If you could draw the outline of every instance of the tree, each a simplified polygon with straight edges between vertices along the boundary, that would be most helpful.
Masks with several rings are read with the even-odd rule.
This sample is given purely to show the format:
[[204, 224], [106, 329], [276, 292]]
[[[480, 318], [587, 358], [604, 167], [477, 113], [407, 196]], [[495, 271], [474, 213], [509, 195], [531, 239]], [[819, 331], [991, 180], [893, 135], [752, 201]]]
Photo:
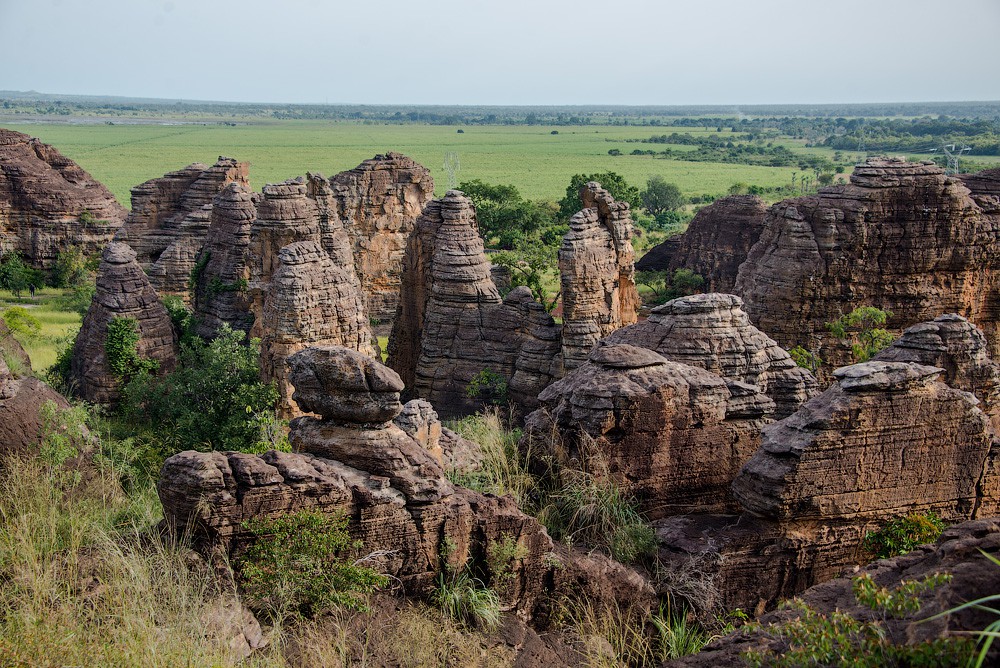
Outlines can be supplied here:
[[559, 203], [559, 214], [561, 218], [568, 219], [583, 208], [583, 203], [580, 197], [580, 191], [588, 182], [595, 181], [599, 183], [618, 201], [627, 202], [631, 208], [637, 210], [642, 208], [642, 197], [638, 188], [629, 184], [622, 176], [614, 172], [588, 174], [577, 174], [573, 176], [566, 190], [566, 195]]
[[654, 175], [647, 180], [647, 187], [641, 194], [643, 205], [649, 214], [655, 217], [662, 213], [675, 210], [684, 205], [685, 201], [677, 184], [669, 183], [660, 175]]
[[515, 186], [506, 184], [492, 185], [477, 179], [461, 183], [459, 187], [473, 202], [475, 206], [480, 233], [486, 245], [511, 250], [523, 239], [552, 224], [552, 216], [543, 206], [523, 199]]
[[512, 287], [527, 286], [535, 297], [549, 312], [554, 308], [561, 294], [560, 290], [550, 299], [543, 280], [546, 272], [557, 265], [558, 245], [545, 243], [542, 237], [521, 240], [513, 250], [495, 253], [490, 256], [490, 261], [494, 264], [504, 266], [512, 271]]
[[27, 290], [35, 277], [33, 271], [23, 260], [17, 252], [11, 252], [6, 254], [0, 267], [0, 287], [11, 291], [15, 297], [20, 297], [20, 293]]

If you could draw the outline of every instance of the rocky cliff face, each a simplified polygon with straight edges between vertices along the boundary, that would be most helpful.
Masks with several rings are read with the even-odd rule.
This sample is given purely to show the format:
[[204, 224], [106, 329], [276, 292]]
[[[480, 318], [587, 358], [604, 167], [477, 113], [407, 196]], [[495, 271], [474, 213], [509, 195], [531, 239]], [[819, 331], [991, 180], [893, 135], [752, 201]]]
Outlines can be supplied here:
[[758, 446], [760, 431], [775, 404], [752, 386], [736, 381], [728, 381], [703, 369], [667, 360], [649, 349], [620, 344], [597, 346], [586, 362], [540, 393], [541, 407], [526, 419], [524, 449], [540, 457], [551, 457], [564, 466], [584, 470], [600, 477], [610, 476], [624, 492], [635, 498], [649, 518], [695, 512], [735, 511], [736, 507], [728, 486]]
[[198, 163], [141, 184], [132, 189], [132, 210], [125, 223], [114, 237], [116, 241], [127, 243], [135, 250], [139, 263], [145, 268], [157, 267], [151, 273], [155, 281], [154, 285], [164, 291], [187, 297], [187, 281], [201, 247], [204, 243], [211, 216], [211, 202], [229, 183], [236, 182], [248, 187], [248, 165], [222, 156], [212, 167]]
[[160, 373], [171, 371], [176, 364], [176, 342], [169, 315], [137, 261], [135, 252], [124, 243], [113, 243], [106, 246], [98, 273], [95, 295], [74, 344], [71, 367], [71, 378], [80, 397], [92, 403], [110, 403], [118, 397], [119, 382], [109, 367], [105, 347], [109, 323], [116, 318], [131, 318], [135, 320], [140, 337], [135, 349], [140, 358], [158, 361]]
[[685, 232], [649, 250], [636, 264], [636, 270], [665, 271], [672, 275], [677, 269], [688, 269], [705, 278], [705, 292], [732, 293], [734, 288], [738, 271], [763, 231], [767, 208], [760, 197], [751, 195], [734, 195], [719, 200], [701, 209], [690, 222]]
[[620, 327], [634, 323], [640, 302], [634, 280], [634, 252], [631, 244], [632, 224], [627, 203], [614, 201], [613, 197], [597, 183], [590, 182], [580, 192], [585, 208], [570, 219], [570, 228], [560, 245], [558, 265], [561, 276], [563, 313], [563, 362], [567, 371], [585, 362], [596, 342]]
[[959, 313], [983, 329], [995, 355], [1000, 347], [996, 331], [1000, 316], [1000, 294], [997, 287], [1000, 256], [995, 250], [1000, 217], [990, 208], [993, 198], [982, 195], [974, 196], [960, 179], [948, 177], [933, 163], [912, 163], [897, 159], [872, 158], [855, 169], [850, 184], [823, 189], [816, 195], [783, 201], [769, 209], [760, 239], [739, 271], [735, 290], [745, 301], [752, 321], [786, 348], [800, 344], [812, 350], [818, 340], [820, 356], [834, 366], [848, 361], [850, 352], [832, 342], [825, 325], [858, 306], [869, 305], [893, 312], [889, 329], [898, 329], [951, 312]]
[[741, 298], [732, 295], [709, 293], [680, 298], [654, 308], [647, 320], [618, 330], [606, 337], [605, 342], [612, 344], [624, 343], [653, 350], [670, 360], [706, 369], [726, 379], [749, 384], [772, 399], [776, 406], [775, 417], [780, 419], [794, 412], [808, 399], [818, 393], [817, 382], [807, 371], [797, 366], [784, 349], [750, 323]]
[[723, 607], [761, 610], [814, 584], [834, 577], [845, 567], [869, 560], [860, 547], [865, 534], [887, 520], [916, 511], [932, 511], [950, 523], [992, 515], [1000, 511], [1000, 474], [997, 470], [997, 449], [989, 420], [971, 394], [951, 388], [938, 380], [942, 369], [911, 363], [877, 361], [841, 368], [835, 374], [836, 384], [785, 419], [764, 428], [760, 447], [733, 482], [732, 492], [746, 513], [741, 516], [693, 516], [662, 519], [657, 526], [662, 558], [668, 563], [700, 562], [713, 576]]
[[524, 406], [532, 406], [538, 392], [561, 373], [558, 327], [540, 304], [534, 301], [526, 288], [514, 289], [502, 300], [493, 282], [471, 201], [458, 191], [449, 191], [444, 198], [432, 201], [418, 220], [407, 247], [400, 306], [389, 343], [389, 362], [416, 395], [431, 402], [440, 413], [450, 416], [475, 411], [480, 401], [466, 392], [475, 375], [487, 370], [499, 375], [508, 383], [510, 398]]
[[108, 190], [77, 165], [50, 146], [21, 133], [0, 128], [0, 251], [16, 250], [35, 268], [49, 269], [53, 267], [60, 251], [73, 246], [79, 247], [85, 255], [96, 256], [110, 240], [125, 219], [127, 213]]
[[[647, 601], [651, 590], [640, 576], [606, 559], [571, 553], [553, 544], [539, 523], [518, 511], [510, 498], [488, 497], [450, 484], [434, 454], [391, 421], [403, 411], [398, 398], [403, 385], [397, 374], [362, 354], [334, 346], [303, 350], [291, 358], [291, 380], [295, 387], [294, 399], [304, 410], [318, 413], [322, 418], [302, 417], [292, 421], [290, 439], [297, 453], [268, 452], [261, 456], [232, 453], [182, 453], [166, 460], [158, 487], [167, 520], [180, 529], [191, 528], [202, 547], [227, 549], [247, 538], [242, 523], [249, 518], [275, 516], [305, 508], [328, 512], [345, 512], [351, 519], [349, 529], [374, 555], [373, 569], [394, 576], [408, 594], [427, 595], [435, 588], [436, 577], [448, 564], [455, 569], [482, 563], [486, 583], [495, 585], [506, 603], [527, 616], [544, 616], [551, 593], [601, 595], [594, 588], [601, 585], [604, 598]], [[510, 561], [511, 579], [490, 571], [486, 557], [491, 543], [510, 539], [524, 550], [524, 559]], [[603, 571], [604, 583], [588, 582], [583, 570]], [[555, 568], [557, 558], [564, 566]]]
[[397, 153], [387, 153], [365, 161], [355, 168], [332, 177], [329, 183], [334, 211], [352, 240], [356, 272], [365, 291], [366, 309], [371, 317], [389, 323], [394, 318], [397, 310], [403, 260], [407, 239], [424, 207], [433, 197], [434, 183], [429, 170], [405, 156]]
[[261, 344], [261, 374], [264, 381], [275, 381], [279, 392], [279, 411], [285, 417], [302, 414], [292, 398], [287, 359], [296, 352], [315, 345], [334, 345], [352, 349], [370, 357], [374, 356], [373, 338], [365, 312], [362, 293], [357, 289], [352, 266], [338, 267], [315, 240], [288, 244], [279, 251], [277, 268], [266, 288], [259, 322], [263, 333]]

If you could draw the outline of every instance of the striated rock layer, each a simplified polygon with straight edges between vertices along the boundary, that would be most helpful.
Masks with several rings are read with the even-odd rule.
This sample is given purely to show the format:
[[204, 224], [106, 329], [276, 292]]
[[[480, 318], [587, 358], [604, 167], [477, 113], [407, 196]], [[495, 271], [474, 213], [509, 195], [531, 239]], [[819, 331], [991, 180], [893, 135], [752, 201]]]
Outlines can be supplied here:
[[854, 170], [850, 184], [821, 189], [818, 194], [784, 201], [772, 207], [765, 218], [763, 232], [739, 271], [734, 291], [745, 300], [752, 321], [786, 348], [801, 344], [812, 351], [819, 340], [819, 355], [834, 366], [849, 360], [850, 351], [832, 340], [825, 325], [862, 304], [893, 312], [888, 328], [899, 329], [944, 313], [957, 312], [984, 329], [994, 355], [1000, 350], [997, 328], [1000, 321], [1000, 295], [997, 284], [1000, 261], [996, 240], [1000, 225], [1000, 206], [993, 195], [974, 195], [961, 179], [948, 177], [934, 163], [910, 163], [901, 159], [871, 158]]
[[[302, 417], [292, 421], [290, 439], [297, 453], [268, 452], [261, 456], [236, 453], [179, 453], [165, 462], [158, 487], [167, 521], [180, 530], [191, 530], [202, 549], [233, 549], [249, 538], [242, 522], [252, 518], [273, 517], [306, 508], [328, 513], [344, 512], [350, 520], [349, 530], [371, 554], [369, 565], [396, 578], [408, 594], [428, 595], [436, 588], [436, 578], [446, 567], [458, 570], [467, 567], [497, 589], [507, 607], [516, 608], [520, 613], [543, 621], [552, 610], [553, 594], [649, 604], [651, 589], [639, 575], [601, 556], [577, 554], [553, 545], [540, 523], [517, 510], [511, 498], [487, 496], [451, 485], [438, 460], [424, 445], [391, 421], [403, 411], [398, 399], [402, 383], [397, 374], [362, 354], [333, 346], [303, 350], [291, 358], [291, 380], [296, 389], [294, 398], [304, 410], [319, 412], [322, 418]], [[523, 555], [499, 566], [487, 558], [492, 545], [512, 541]]]
[[997, 449], [988, 417], [980, 410], [974, 395], [948, 387], [938, 380], [942, 369], [911, 363], [877, 361], [837, 369], [836, 384], [785, 419], [763, 428], [761, 446], [733, 482], [732, 492], [746, 513], [742, 516], [695, 516], [662, 520], [656, 527], [661, 544], [660, 556], [666, 563], [700, 562], [713, 576], [723, 607], [763, 610], [779, 599], [836, 576], [846, 566], [867, 561], [861, 545], [866, 532], [878, 528], [883, 522], [911, 512], [933, 512], [950, 523], [1000, 513], [1000, 473], [997, 469]]
[[570, 219], [570, 228], [560, 245], [558, 264], [561, 276], [563, 315], [562, 349], [564, 366], [569, 370], [583, 363], [598, 340], [619, 328], [636, 322], [640, 303], [634, 280], [634, 251], [631, 244], [632, 223], [627, 202], [618, 202], [596, 182], [590, 182], [581, 190], [580, 195], [585, 208]]
[[605, 342], [615, 344], [624, 343], [653, 350], [670, 360], [706, 369], [726, 379], [749, 384], [770, 397], [776, 404], [775, 417], [780, 419], [792, 413], [808, 399], [818, 393], [817, 381], [807, 371], [797, 366], [786, 351], [774, 341], [751, 324], [740, 298], [733, 295], [710, 293], [679, 298], [654, 308], [647, 320], [615, 331], [605, 338]]
[[541, 408], [527, 417], [522, 449], [539, 458], [551, 457], [561, 465], [584, 470], [598, 476], [610, 476], [625, 493], [635, 498], [648, 518], [692, 512], [736, 511], [729, 489], [730, 483], [757, 448], [764, 419], [774, 411], [774, 403], [752, 386], [736, 381], [728, 381], [700, 368], [667, 360], [651, 350], [623, 344], [598, 346], [586, 362], [540, 393]]
[[124, 221], [127, 213], [110, 192], [75, 163], [50, 146], [19, 132], [0, 128], [0, 254], [13, 250], [21, 254], [30, 265], [42, 269], [52, 269], [61, 251], [76, 246], [87, 256], [96, 256], [111, 239]]
[[685, 232], [650, 249], [636, 264], [636, 270], [667, 271], [671, 276], [677, 269], [687, 269], [705, 278], [705, 291], [728, 293], [733, 291], [739, 269], [763, 231], [767, 208], [760, 197], [753, 195], [733, 195], [719, 200], [701, 209], [690, 222]]
[[126, 244], [116, 242], [108, 245], [104, 251], [97, 278], [96, 291], [89, 309], [84, 318], [73, 348], [70, 377], [78, 395], [90, 403], [108, 403], [117, 399], [120, 382], [110, 370], [105, 349], [108, 325], [115, 318], [135, 319], [139, 335], [135, 350], [140, 358], [158, 361], [160, 373], [171, 371], [176, 366], [176, 340], [169, 315], [137, 261], [135, 252]]
[[535, 301], [526, 287], [513, 290], [502, 300], [492, 280], [471, 201], [458, 190], [428, 204], [408, 242], [400, 305], [389, 343], [389, 365], [399, 372], [406, 386], [418, 396], [428, 400], [443, 415], [451, 416], [474, 411], [480, 404], [478, 398], [468, 396], [467, 390], [474, 377], [487, 370], [502, 377], [508, 383], [509, 397], [520, 406], [533, 407], [537, 393], [561, 374], [559, 328], [541, 305]]

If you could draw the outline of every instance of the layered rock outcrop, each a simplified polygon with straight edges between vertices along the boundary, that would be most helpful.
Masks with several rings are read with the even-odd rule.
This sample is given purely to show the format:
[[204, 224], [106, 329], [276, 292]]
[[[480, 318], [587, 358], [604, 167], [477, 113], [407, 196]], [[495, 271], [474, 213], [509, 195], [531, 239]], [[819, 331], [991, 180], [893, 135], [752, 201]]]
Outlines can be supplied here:
[[774, 341], [751, 324], [741, 299], [731, 294], [707, 293], [675, 299], [653, 309], [647, 320], [615, 331], [603, 340], [610, 344], [628, 344], [653, 350], [670, 360], [706, 369], [726, 379], [748, 384], [770, 397], [776, 405], [775, 417], [779, 419], [791, 414], [808, 399], [818, 393], [817, 382], [808, 371], [797, 366], [786, 351]]
[[111, 239], [124, 221], [127, 213], [110, 192], [75, 163], [50, 146], [19, 132], [0, 128], [0, 252], [16, 250], [35, 268], [52, 269], [60, 252], [71, 247], [78, 247], [86, 256], [96, 256]]
[[[275, 516], [307, 508], [329, 513], [344, 512], [350, 519], [349, 530], [372, 553], [368, 565], [395, 578], [409, 594], [426, 595], [434, 589], [436, 577], [448, 564], [452, 569], [471, 568], [495, 585], [507, 604], [528, 616], [545, 617], [551, 591], [648, 602], [650, 588], [640, 576], [600, 556], [583, 556], [553, 545], [540, 523], [518, 511], [511, 498], [486, 496], [450, 484], [435, 456], [391, 421], [403, 410], [398, 398], [402, 383], [398, 375], [367, 356], [343, 348], [325, 347], [301, 350], [291, 360], [294, 399], [305, 410], [321, 414], [322, 418], [302, 417], [292, 421], [290, 439], [297, 453], [268, 452], [261, 456], [236, 453], [181, 453], [166, 460], [158, 487], [167, 521], [180, 530], [190, 530], [203, 548], [230, 549], [249, 538], [243, 523], [246, 519]], [[525, 555], [505, 565], [513, 577], [501, 579], [491, 571], [487, 557], [489, 546], [499, 541], [514, 541]], [[588, 582], [584, 572], [603, 571], [604, 582]]]
[[110, 368], [106, 351], [108, 326], [115, 318], [129, 318], [135, 321], [139, 337], [135, 351], [141, 359], [157, 361], [159, 373], [171, 371], [176, 366], [176, 340], [169, 315], [136, 259], [136, 254], [128, 245], [116, 242], [108, 245], [104, 251], [97, 278], [96, 291], [73, 347], [70, 377], [78, 395], [87, 401], [95, 403], [108, 403], [117, 399], [120, 382]]
[[537, 393], [562, 373], [559, 327], [526, 288], [517, 288], [502, 299], [493, 282], [471, 201], [459, 191], [449, 191], [444, 198], [433, 200], [426, 208], [408, 242], [399, 308], [389, 345], [389, 363], [416, 395], [429, 401], [446, 417], [471, 412], [481, 404], [467, 393], [470, 383], [480, 372], [489, 371], [502, 377], [508, 385], [509, 397], [520, 406], [533, 407]]
[[825, 325], [862, 304], [893, 312], [887, 327], [896, 330], [952, 311], [968, 318], [985, 331], [994, 355], [1000, 350], [997, 328], [1000, 321], [1000, 292], [997, 285], [1000, 260], [996, 242], [1000, 221], [992, 196], [976, 195], [958, 178], [949, 177], [933, 163], [910, 163], [901, 159], [871, 158], [854, 170], [849, 184], [821, 189], [818, 194], [784, 201], [768, 210], [763, 232], [740, 269], [734, 291], [745, 299], [752, 322], [787, 348], [800, 344], [811, 350], [819, 340], [819, 356], [834, 366], [849, 361], [850, 351], [832, 339]]
[[356, 272], [364, 289], [367, 311], [372, 318], [389, 323], [395, 316], [398, 304], [403, 261], [407, 239], [423, 209], [433, 196], [434, 182], [429, 170], [406, 156], [391, 152], [365, 161], [355, 168], [332, 177], [329, 184], [336, 215], [351, 235]]
[[155, 286], [165, 292], [187, 296], [187, 281], [206, 236], [211, 216], [212, 201], [229, 183], [236, 182], [248, 187], [248, 165], [234, 159], [220, 156], [219, 160], [211, 167], [198, 163], [141, 184], [132, 189], [132, 209], [125, 223], [115, 236], [115, 240], [129, 244], [135, 251], [140, 264], [151, 271]]
[[713, 574], [723, 607], [761, 610], [816, 583], [835, 577], [844, 567], [868, 560], [861, 546], [864, 534], [890, 519], [912, 512], [933, 512], [950, 523], [1000, 513], [1000, 473], [997, 469], [997, 450], [989, 420], [972, 394], [950, 388], [938, 380], [942, 369], [912, 363], [870, 362], [836, 370], [836, 384], [787, 418], [763, 428], [761, 446], [733, 482], [732, 492], [746, 513], [741, 516], [694, 516], [661, 520], [656, 527], [661, 544], [660, 557], [667, 563], [701, 562]]
[[737, 510], [728, 486], [757, 448], [761, 429], [774, 409], [774, 403], [749, 384], [723, 378], [700, 368], [668, 360], [649, 349], [620, 344], [597, 346], [586, 362], [543, 391], [539, 397], [541, 407], [526, 418], [524, 450], [538, 457], [551, 457], [562, 465], [585, 470], [596, 476], [610, 476], [625, 493], [636, 499], [649, 519], [691, 512], [719, 512]]
[[596, 182], [590, 182], [579, 192], [585, 208], [571, 218], [569, 231], [564, 237], [558, 253], [558, 264], [561, 277], [563, 312], [562, 355], [565, 368], [569, 370], [583, 363], [598, 340], [619, 328], [636, 322], [640, 303], [634, 280], [634, 251], [631, 244], [632, 223], [627, 202], [618, 202]]
[[300, 413], [292, 399], [287, 359], [296, 352], [315, 345], [336, 345], [360, 352], [369, 357], [376, 355], [361, 292], [357, 288], [352, 265], [345, 268], [337, 267], [317, 241], [302, 241], [283, 246], [279, 251], [277, 268], [266, 287], [259, 319], [260, 328], [263, 333], [261, 344], [261, 376], [264, 381], [275, 381], [279, 392], [279, 411], [286, 417]]
[[650, 249], [636, 264], [636, 270], [666, 271], [670, 274], [679, 269], [687, 269], [703, 277], [706, 292], [732, 293], [739, 269], [763, 231], [767, 208], [760, 197], [753, 195], [733, 195], [719, 200], [701, 209], [690, 222], [685, 232]]

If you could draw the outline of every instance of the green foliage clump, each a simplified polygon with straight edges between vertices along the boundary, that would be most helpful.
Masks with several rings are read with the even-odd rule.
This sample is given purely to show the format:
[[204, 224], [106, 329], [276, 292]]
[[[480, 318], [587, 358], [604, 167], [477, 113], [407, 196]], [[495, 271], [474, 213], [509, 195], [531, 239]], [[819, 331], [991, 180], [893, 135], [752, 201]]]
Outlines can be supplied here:
[[116, 316], [107, 325], [107, 334], [105, 342], [105, 351], [109, 370], [123, 384], [137, 378], [143, 377], [156, 371], [159, 366], [159, 361], [144, 359], [138, 355], [137, 346], [141, 338], [137, 321], [133, 318]]
[[564, 198], [559, 201], [559, 214], [561, 218], [567, 220], [583, 208], [583, 203], [580, 197], [580, 192], [588, 182], [596, 181], [613, 196], [616, 201], [627, 202], [632, 210], [639, 210], [644, 206], [640, 189], [631, 185], [620, 175], [614, 172], [588, 174], [577, 174], [572, 177], [570, 183], [566, 189]]
[[515, 578], [515, 565], [528, 556], [528, 549], [522, 545], [510, 534], [503, 534], [500, 540], [491, 541], [487, 548], [486, 559], [488, 570], [492, 579], [493, 586], [502, 591], [509, 587]]
[[191, 311], [180, 297], [176, 295], [165, 295], [161, 300], [170, 318], [173, 329], [179, 341], [184, 342], [190, 342], [194, 334], [194, 317]]
[[698, 293], [704, 285], [705, 281], [704, 277], [687, 268], [678, 268], [670, 275], [667, 270], [644, 270], [636, 272], [636, 283], [648, 287], [654, 295], [649, 302], [658, 304], [682, 297]]
[[0, 315], [12, 333], [19, 337], [26, 339], [33, 339], [41, 336], [42, 326], [38, 318], [34, 317], [26, 308], [19, 306], [12, 306], [4, 310]]
[[466, 396], [485, 405], [499, 406], [505, 404], [508, 398], [508, 382], [505, 377], [489, 368], [484, 368], [473, 376], [466, 388]]
[[828, 329], [836, 339], [851, 339], [854, 359], [858, 363], [868, 361], [880, 351], [892, 343], [894, 336], [883, 327], [893, 314], [871, 306], [861, 306], [836, 320], [827, 324]]
[[476, 208], [476, 217], [480, 233], [486, 245], [508, 250], [513, 250], [520, 241], [536, 236], [544, 229], [554, 225], [554, 212], [546, 205], [525, 200], [515, 186], [507, 184], [491, 185], [477, 179], [460, 183], [459, 187], [473, 202]]
[[491, 264], [507, 267], [511, 271], [512, 279], [512, 287], [527, 286], [531, 291], [534, 297], [538, 301], [550, 312], [555, 307], [562, 292], [558, 290], [551, 296], [547, 288], [545, 278], [548, 273], [554, 270], [557, 265], [559, 234], [556, 239], [548, 239], [544, 236], [519, 240], [513, 250], [501, 251], [490, 255]]
[[202, 273], [210, 260], [211, 252], [203, 250], [199, 255], [194, 266], [191, 270], [189, 278], [189, 289], [191, 293], [195, 293]]
[[243, 345], [246, 334], [223, 326], [215, 339], [208, 341], [195, 337], [181, 344], [177, 370], [161, 376], [139, 375], [124, 387], [121, 410], [126, 417], [152, 428], [161, 435], [166, 452], [171, 453], [186, 449], [203, 450], [235, 450], [249, 452], [261, 452], [276, 446], [275, 439], [281, 430], [275, 428], [275, 407], [278, 395], [274, 385], [262, 383], [259, 377], [259, 341], [251, 340], [249, 345]]
[[447, 616], [471, 628], [479, 628], [490, 631], [499, 627], [502, 615], [499, 595], [492, 589], [486, 586], [481, 580], [470, 575], [465, 569], [442, 572], [439, 576], [437, 588], [433, 594], [433, 600]]
[[56, 304], [61, 310], [74, 312], [78, 313], [82, 316], [86, 314], [91, 304], [97, 287], [93, 281], [85, 281], [72, 286], [70, 290], [62, 295], [56, 298]]
[[797, 617], [781, 624], [768, 627], [767, 631], [772, 637], [781, 638], [788, 644], [787, 650], [778, 655], [769, 650], [762, 651], [752, 650], [742, 654], [751, 667], [798, 668], [804, 666], [867, 668], [881, 668], [886, 666], [940, 668], [961, 665], [971, 656], [972, 644], [963, 638], [940, 638], [930, 641], [908, 644], [902, 639], [897, 643], [884, 623], [887, 617], [899, 617], [918, 612], [922, 606], [918, 596], [952, 580], [949, 574], [936, 574], [917, 581], [905, 581], [893, 590], [878, 586], [867, 573], [852, 580], [852, 590], [858, 602], [874, 611], [869, 620], [859, 620], [839, 611], [824, 615], [797, 599], [786, 606], [798, 612]]
[[275, 518], [259, 518], [244, 522], [242, 526], [254, 537], [236, 562], [242, 589], [254, 609], [264, 612], [273, 620], [313, 615], [335, 607], [363, 610], [368, 607], [363, 595], [387, 584], [389, 579], [369, 568], [349, 562], [347, 557], [362, 547], [361, 542], [352, 540], [346, 530], [348, 519], [342, 515], [328, 515], [315, 511], [301, 511], [296, 513]]
[[88, 414], [86, 408], [82, 406], [62, 408], [51, 400], [46, 400], [39, 409], [39, 415], [41, 419], [40, 442], [40, 455], [43, 462], [50, 468], [58, 468], [68, 460], [80, 454], [88, 446], [89, 432], [86, 425]]
[[78, 246], [71, 246], [62, 250], [58, 253], [54, 268], [50, 275], [50, 282], [53, 287], [62, 288], [69, 288], [79, 286], [92, 280], [92, 272], [96, 269]]
[[26, 264], [20, 254], [16, 252], [4, 253], [0, 268], [0, 288], [11, 291], [16, 298], [20, 298], [21, 293], [29, 289], [30, 285], [39, 286], [43, 284], [43, 276]]
[[647, 212], [654, 217], [664, 213], [678, 209], [686, 203], [679, 187], [675, 184], [669, 183], [660, 175], [653, 175], [647, 181], [647, 188], [641, 192], [642, 203]]
[[493, 408], [448, 424], [448, 426], [463, 437], [480, 445], [482, 460], [478, 469], [468, 473], [458, 473], [449, 468], [448, 475], [452, 482], [483, 493], [489, 493], [501, 496], [509, 494], [514, 498], [519, 508], [527, 513], [533, 511], [531, 498], [536, 495], [537, 481], [528, 468], [527, 458], [519, 450], [518, 445], [521, 435], [520, 429], [510, 429], [505, 423], [497, 409]]
[[915, 512], [903, 517], [897, 518], [888, 522], [876, 531], [867, 533], [863, 542], [863, 548], [878, 558], [887, 558], [904, 554], [923, 544], [934, 542], [945, 528], [945, 522], [933, 512], [923, 513]]
[[804, 368], [815, 374], [823, 363], [823, 360], [816, 354], [806, 349], [800, 345], [792, 348], [788, 350], [790, 356], [797, 366]]

